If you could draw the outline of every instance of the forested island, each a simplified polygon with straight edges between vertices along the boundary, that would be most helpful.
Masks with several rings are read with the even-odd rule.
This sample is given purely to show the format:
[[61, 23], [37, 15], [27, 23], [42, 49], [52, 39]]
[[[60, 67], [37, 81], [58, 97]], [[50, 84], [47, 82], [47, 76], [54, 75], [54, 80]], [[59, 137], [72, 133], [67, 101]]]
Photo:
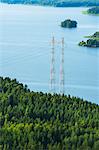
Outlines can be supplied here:
[[99, 146], [99, 105], [89, 102], [79, 98], [68, 96], [56, 94], [52, 95], [50, 93], [34, 92], [29, 90], [25, 84], [25, 86], [21, 83], [20, 83], [15, 79], [11, 80], [10, 78], [6, 78], [0, 77], [0, 149], [3, 150], [98, 150]]
[[89, 38], [86, 42], [84, 41], [79, 42], [79, 46], [93, 47], [99, 47], [99, 32], [94, 33], [92, 36], [85, 36], [85, 38]]
[[32, 4], [47, 6], [45, 5], [49, 6], [62, 7], [73, 7], [88, 6], [99, 6], [99, 0], [0, 0], [0, 2], [11, 4], [31, 4], [34, 5]]
[[94, 7], [87, 10], [86, 13], [89, 14], [95, 15], [99, 15], [99, 5], [98, 7]]
[[77, 21], [72, 20], [68, 19], [62, 22], [61, 23], [61, 27], [68, 28], [73, 28], [77, 27]]

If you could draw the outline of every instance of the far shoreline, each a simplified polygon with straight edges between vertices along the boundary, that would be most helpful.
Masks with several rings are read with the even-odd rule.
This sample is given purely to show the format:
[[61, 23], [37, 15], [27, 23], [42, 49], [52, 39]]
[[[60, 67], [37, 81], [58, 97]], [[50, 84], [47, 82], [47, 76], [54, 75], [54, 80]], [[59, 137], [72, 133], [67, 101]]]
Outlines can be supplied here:
[[[44, 7], [57, 8], [64, 8], [62, 9], [69, 8], [90, 8], [95, 6], [96, 5], [90, 6], [82, 6], [84, 5], [80, 6], [71, 6], [73, 5], [67, 6], [60, 6], [48, 5], [44, 5], [36, 4], [22, 3], [8, 3], [0, 2], [0, 5], [17, 5], [30, 6], [39, 6]], [[84, 11], [83, 10], [83, 12], [84, 12]], [[86, 11], [85, 10], [85, 12], [86, 12]]]

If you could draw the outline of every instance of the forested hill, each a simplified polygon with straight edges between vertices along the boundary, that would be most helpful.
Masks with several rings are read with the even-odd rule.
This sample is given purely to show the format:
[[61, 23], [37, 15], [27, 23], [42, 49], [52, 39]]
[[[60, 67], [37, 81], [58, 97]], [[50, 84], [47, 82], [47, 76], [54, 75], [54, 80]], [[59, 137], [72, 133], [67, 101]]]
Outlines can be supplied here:
[[11, 4], [15, 4], [19, 3], [24, 4], [31, 4], [46, 5], [50, 6], [63, 7], [67, 7], [72, 6], [70, 7], [78, 6], [76, 7], [83, 6], [99, 6], [99, 0], [0, 0], [0, 2], [8, 3]]
[[54, 95], [35, 92], [30, 92], [30, 90], [25, 86], [16, 81], [16, 79], [12, 80], [9, 78], [4, 79], [0, 76], [0, 149], [3, 150], [57, 150], [98, 150], [99, 146], [99, 106], [86, 101], [84, 101], [78, 98], [67, 96], [55, 94]]

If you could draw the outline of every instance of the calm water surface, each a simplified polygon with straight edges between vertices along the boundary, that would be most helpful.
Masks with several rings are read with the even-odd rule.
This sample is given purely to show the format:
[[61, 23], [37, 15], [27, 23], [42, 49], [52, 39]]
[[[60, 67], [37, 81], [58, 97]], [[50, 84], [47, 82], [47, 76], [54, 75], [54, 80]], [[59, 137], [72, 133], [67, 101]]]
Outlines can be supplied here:
[[[99, 30], [99, 17], [95, 16], [83, 15], [81, 12], [87, 8], [55, 8], [34, 6], [14, 5], [9, 5], [1, 4], [0, 7], [0, 76], [8, 76], [12, 78], [17, 78], [17, 80], [25, 84], [27, 84], [30, 89], [36, 91], [42, 91], [47, 92], [49, 91], [50, 73], [51, 38], [54, 35], [57, 41], [60, 41], [63, 36], [65, 39], [65, 66], [64, 64], [65, 72], [65, 93], [80, 97], [91, 101], [99, 104], [99, 48], [96, 49], [92, 48], [84, 48], [77, 45], [79, 41], [83, 40], [85, 35], [90, 35]], [[78, 21], [78, 28], [74, 29], [64, 29], [60, 27], [60, 22], [68, 18], [73, 19]], [[55, 49], [56, 56], [55, 54], [56, 64], [55, 62], [56, 70], [56, 80], [57, 86], [59, 82], [60, 55], [61, 47], [58, 42]], [[56, 91], [58, 92], [58, 85]]]

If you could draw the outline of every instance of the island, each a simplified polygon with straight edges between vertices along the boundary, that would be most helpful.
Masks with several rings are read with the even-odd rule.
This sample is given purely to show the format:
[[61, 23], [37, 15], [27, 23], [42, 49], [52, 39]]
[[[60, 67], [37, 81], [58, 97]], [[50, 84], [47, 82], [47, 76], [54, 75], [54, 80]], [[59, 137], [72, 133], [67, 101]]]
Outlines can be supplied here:
[[77, 21], [72, 20], [68, 19], [62, 22], [61, 23], [61, 27], [68, 28], [76, 28], [77, 26]]
[[94, 47], [99, 47], [99, 32], [94, 33], [92, 36], [85, 36], [85, 38], [89, 38], [86, 42], [84, 41], [79, 42], [79, 44], [77, 45], [81, 46], [92, 47], [96, 48]]
[[89, 9], [86, 11], [84, 11], [84, 14], [97, 15], [99, 15], [99, 6], [95, 7], [93, 7]]

